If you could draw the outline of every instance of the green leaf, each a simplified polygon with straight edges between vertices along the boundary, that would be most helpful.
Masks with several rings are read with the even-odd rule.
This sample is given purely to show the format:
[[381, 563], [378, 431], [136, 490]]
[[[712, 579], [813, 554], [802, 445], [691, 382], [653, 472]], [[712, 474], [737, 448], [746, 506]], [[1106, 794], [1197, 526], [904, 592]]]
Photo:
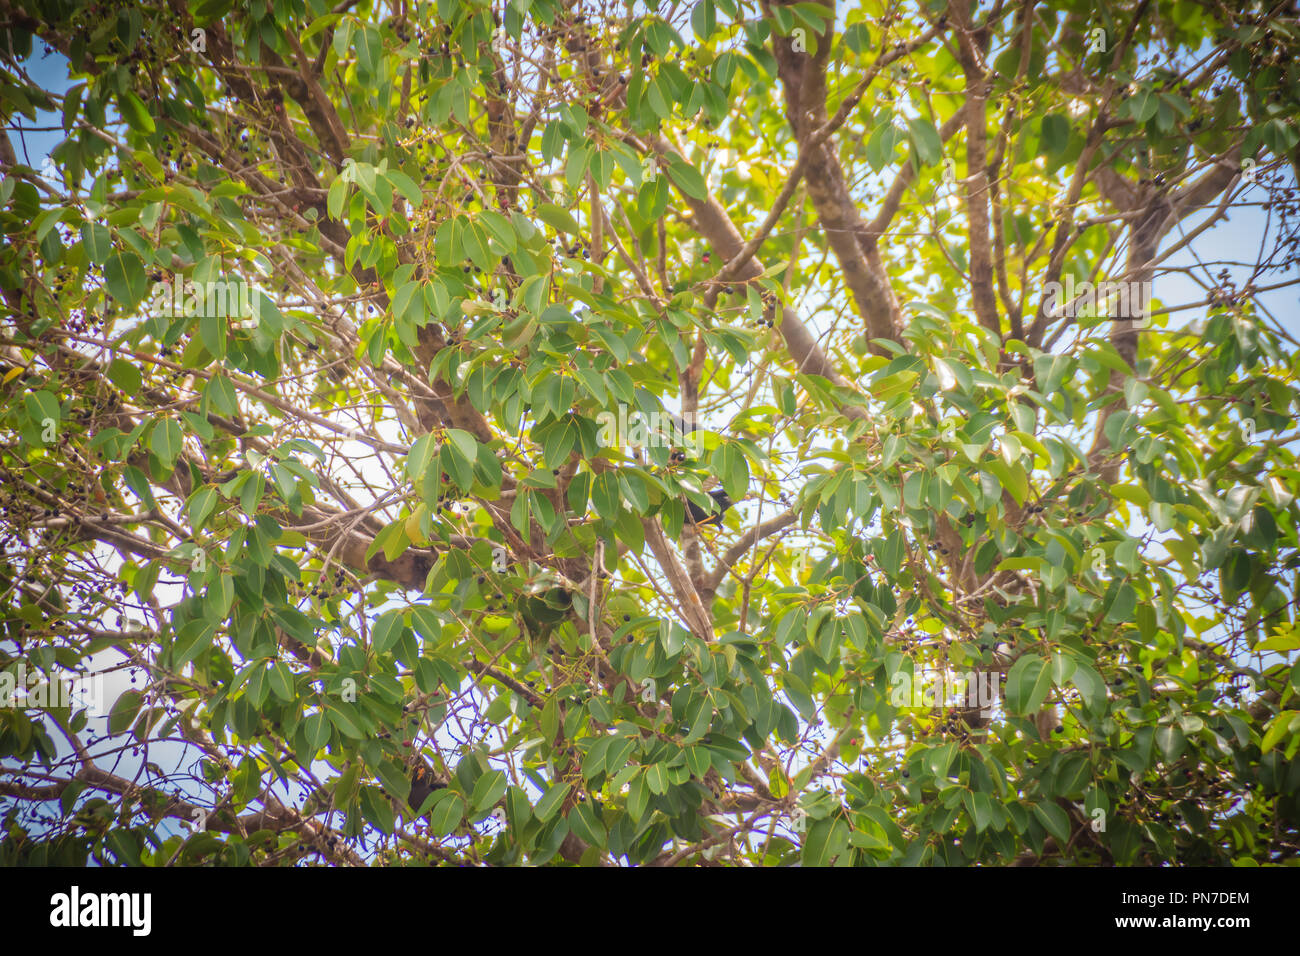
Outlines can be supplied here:
[[214, 314], [201, 316], [199, 321], [200, 339], [204, 346], [213, 357], [219, 361], [227, 355], [227, 318]]
[[1012, 667], [1007, 677], [1006, 698], [1008, 705], [1015, 714], [1030, 714], [1039, 710], [1051, 686], [1051, 672], [1044, 659], [1033, 653], [1028, 653], [1021, 656]]
[[613, 742], [613, 738], [607, 737], [601, 737], [592, 746], [584, 758], [582, 764], [582, 771], [585, 779], [592, 781], [605, 772], [605, 760], [609, 746]]
[[389, 170], [384, 175], [413, 208], [419, 208], [423, 201], [423, 194], [420, 188], [410, 177], [398, 170]]
[[495, 805], [505, 794], [508, 784], [508, 779], [502, 771], [492, 770], [481, 776], [475, 784], [470, 799], [470, 804], [473, 808], [474, 813], [479, 813]]
[[456, 428], [451, 428], [446, 430], [446, 436], [467, 462], [471, 462], [475, 460], [478, 454], [478, 447], [476, 439], [469, 432]]
[[172, 649], [172, 666], [178, 669], [198, 657], [209, 648], [215, 635], [215, 624], [204, 620], [191, 621], [180, 629]]
[[893, 162], [894, 152], [905, 134], [891, 121], [886, 121], [877, 125], [868, 141], [866, 151], [866, 157], [873, 170], [878, 173]]
[[147, 134], [153, 134], [156, 130], [156, 125], [146, 106], [135, 93], [128, 90], [122, 93], [119, 99], [123, 117], [132, 128]]
[[36, 428], [41, 431], [45, 430], [48, 422], [53, 422], [56, 428], [61, 420], [61, 413], [59, 401], [51, 392], [40, 390], [25, 396], [24, 403], [28, 414]]
[[534, 806], [534, 814], [538, 820], [544, 823], [556, 812], [571, 789], [571, 783], [561, 782], [552, 785]]
[[568, 212], [552, 204], [541, 204], [537, 210], [537, 215], [545, 222], [557, 231], [575, 236], [579, 236], [581, 231], [576, 222]]
[[383, 67], [382, 46], [382, 39], [377, 29], [372, 25], [367, 23], [362, 28], [355, 46], [358, 70], [366, 77], [377, 78], [381, 73]]
[[1161, 752], [1166, 762], [1171, 763], [1177, 761], [1184, 751], [1186, 739], [1182, 729], [1176, 725], [1165, 725], [1157, 728], [1155, 732], [1155, 741]]
[[745, 496], [749, 483], [749, 475], [748, 462], [738, 442], [726, 441], [715, 449], [710, 462], [712, 471], [722, 481], [724, 488], [733, 501], [739, 501]]
[[660, 762], [649, 766], [646, 771], [645, 778], [650, 791], [660, 797], [666, 793], [669, 785], [668, 771], [664, 763]]
[[385, 790], [389, 795], [403, 801], [408, 799], [412, 785], [405, 769], [395, 761], [387, 759], [381, 759], [375, 763], [374, 767], [376, 774]]
[[517, 246], [517, 242], [515, 230], [510, 220], [500, 213], [493, 210], [484, 210], [479, 215], [479, 220], [491, 235], [505, 250], [507, 254], [513, 253]]
[[927, 166], [937, 164], [942, 157], [942, 141], [937, 130], [931, 122], [921, 117], [915, 117], [907, 120], [909, 130], [914, 147], [922, 164]]
[[142, 382], [142, 376], [138, 367], [125, 359], [115, 358], [110, 362], [106, 371], [109, 380], [124, 392], [129, 395], [136, 393], [140, 389]]
[[1088, 710], [1095, 712], [1100, 712], [1107, 702], [1108, 694], [1106, 684], [1098, 672], [1087, 662], [1076, 658], [1074, 672], [1071, 676], [1070, 680], [1079, 691]]
[[392, 302], [392, 313], [395, 318], [417, 325], [422, 324], [425, 318], [425, 304], [420, 283], [413, 281], [407, 281], [396, 290]]
[[340, 173], [334, 180], [329, 188], [327, 196], [327, 210], [330, 218], [337, 220], [342, 219], [342, 213], [348, 190], [348, 183]]
[[211, 486], [204, 486], [196, 491], [191, 497], [187, 505], [187, 510], [192, 528], [196, 531], [202, 528], [207, 518], [217, 506], [219, 496], [215, 488]]
[[820, 867], [829, 866], [848, 849], [850, 836], [847, 822], [838, 815], [818, 820], [810, 825], [802, 847], [801, 861], [805, 867]]
[[1266, 754], [1279, 744], [1289, 733], [1300, 732], [1300, 715], [1293, 711], [1284, 710], [1274, 717], [1262, 738], [1260, 746], [1261, 753]]
[[1042, 118], [1040, 130], [1040, 143], [1043, 152], [1052, 155], [1063, 152], [1069, 144], [1070, 126], [1067, 117], [1060, 114], [1050, 114]]
[[151, 449], [169, 468], [173, 467], [182, 450], [182, 433], [179, 425], [174, 419], [164, 419], [156, 424], [151, 433], [149, 443]]
[[490, 269], [494, 260], [489, 248], [487, 233], [479, 223], [474, 221], [469, 221], [466, 226], [462, 238], [467, 254], [474, 264], [485, 271]]
[[639, 822], [643, 817], [649, 803], [650, 793], [643, 774], [640, 774], [630, 783], [626, 806], [629, 814], [634, 821]]
[[1159, 107], [1159, 97], [1148, 85], [1144, 84], [1124, 102], [1122, 111], [1126, 111], [1129, 116], [1139, 123], [1144, 123], [1154, 117]]
[[587, 147], [579, 146], [572, 146], [566, 159], [564, 174], [565, 182], [571, 192], [576, 193], [580, 188], [582, 183], [586, 176], [591, 152]]
[[294, 680], [291, 672], [284, 662], [277, 662], [269, 669], [267, 677], [271, 691], [283, 701], [288, 702], [294, 700]]
[[674, 154], [668, 154], [668, 175], [687, 197], [699, 200], [705, 200], [708, 196], [707, 185], [703, 177], [693, 166]]
[[1069, 816], [1061, 807], [1053, 803], [1044, 802], [1033, 805], [1033, 812], [1035, 816], [1049, 833], [1055, 838], [1062, 847], [1068, 843], [1071, 829]]
[[104, 265], [105, 284], [110, 294], [128, 310], [132, 309], [144, 300], [147, 289], [147, 280], [142, 261], [134, 252], [114, 250], [108, 257]]
[[136, 719], [143, 701], [143, 694], [139, 691], [131, 689], [122, 693], [114, 704], [110, 711], [108, 725], [110, 734], [117, 735], [125, 733]]
[[356, 704], [327, 698], [325, 705], [325, 711], [330, 723], [346, 737], [359, 740], [366, 738], [367, 734], [357, 721], [355, 714]]
[[371, 634], [371, 641], [376, 654], [387, 654], [398, 641], [405, 626], [400, 611], [392, 610], [386, 612], [375, 622]]
[[392, 833], [395, 825], [395, 815], [390, 800], [383, 790], [377, 787], [369, 786], [362, 786], [360, 793], [360, 804], [362, 813], [369, 822], [383, 833]]
[[444, 837], [452, 833], [463, 822], [465, 811], [465, 803], [459, 795], [449, 790], [441, 790], [435, 794], [434, 801], [427, 814], [433, 832], [440, 837]]
[[331, 733], [331, 727], [324, 713], [319, 711], [305, 717], [302, 725], [304, 737], [308, 749], [313, 755], [320, 751], [329, 740]]
[[453, 483], [459, 488], [469, 490], [473, 482], [473, 462], [474, 458], [464, 455], [455, 441], [448, 441], [442, 446], [439, 457], [441, 468], [450, 474]]
[[587, 801], [582, 801], [569, 811], [567, 818], [570, 829], [577, 837], [593, 847], [603, 847], [608, 839], [608, 835], [605, 826], [596, 813], [593, 805]]
[[605, 762], [605, 774], [613, 776], [623, 771], [627, 767], [628, 762], [636, 748], [637, 742], [635, 738], [630, 737], [617, 739], [608, 749]]
[[1116, 590], [1114, 601], [1107, 612], [1106, 620], [1117, 622], [1131, 622], [1134, 618], [1134, 611], [1137, 605], [1137, 594], [1134, 588], [1127, 584], [1123, 584]]
[[235, 416], [238, 412], [238, 402], [234, 387], [228, 378], [224, 375], [213, 375], [205, 389], [205, 400], [210, 403], [214, 411], [224, 416]]
[[693, 7], [691, 17], [692, 29], [701, 40], [707, 40], [716, 29], [716, 11], [713, 0], [702, 0]]
[[411, 608], [413, 627], [427, 644], [436, 644], [441, 637], [442, 631], [441, 623], [434, 609], [426, 605], [417, 605]]
[[138, 468], [132, 465], [126, 465], [122, 472], [123, 479], [128, 488], [144, 503], [151, 508], [156, 507], [156, 502], [153, 496], [150, 482], [147, 476]]
[[110, 832], [105, 836], [105, 843], [107, 847], [114, 855], [119, 864], [126, 866], [142, 866], [140, 851], [140, 840], [135, 831], [123, 829], [118, 829]]
[[683, 746], [693, 744], [701, 740], [709, 731], [713, 718], [713, 703], [707, 694], [701, 694], [692, 706], [690, 711], [686, 716], [686, 722], [688, 730], [682, 741]]
[[620, 509], [621, 495], [616, 472], [608, 471], [598, 475], [593, 485], [591, 493], [591, 500], [597, 514], [604, 518], [612, 520], [618, 515]]
[[66, 207], [54, 207], [45, 210], [39, 214], [33, 224], [36, 240], [40, 243], [50, 231], [59, 223], [71, 215], [71, 210]]

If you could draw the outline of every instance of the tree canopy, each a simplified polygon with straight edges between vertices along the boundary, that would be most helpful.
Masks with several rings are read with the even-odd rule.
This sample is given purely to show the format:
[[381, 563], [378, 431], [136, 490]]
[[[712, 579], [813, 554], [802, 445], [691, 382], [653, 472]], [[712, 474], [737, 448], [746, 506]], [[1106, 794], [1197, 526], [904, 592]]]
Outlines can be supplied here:
[[[0, 0], [0, 309], [0, 691], [0, 863], [867, 865], [1281, 863], [1300, 852], [1297, 346], [1267, 296], [1296, 282], [1300, 25], [1293, 4], [1207, 0], [586, 2], [582, 0]], [[98, 678], [99, 708], [35, 693], [81, 674]], [[48, 163], [29, 153], [23, 130], [56, 130]]]

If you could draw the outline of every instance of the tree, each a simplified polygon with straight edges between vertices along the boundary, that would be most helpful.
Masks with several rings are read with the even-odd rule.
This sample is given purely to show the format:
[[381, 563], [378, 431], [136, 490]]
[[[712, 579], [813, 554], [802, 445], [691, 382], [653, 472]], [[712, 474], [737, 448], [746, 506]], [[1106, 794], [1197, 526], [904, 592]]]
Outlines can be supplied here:
[[[28, 698], [0, 711], [3, 862], [553, 862], [662, 864], [1201, 863], [1293, 861], [1300, 810], [1295, 342], [1265, 304], [1296, 264], [1297, 22], [1292, 5], [1203, 2], [862, 3], [708, 0], [668, 6], [532, 1], [5, 2], [0, 7], [6, 125], [62, 124], [51, 176], [7, 134], [0, 141], [4, 539], [2, 668], [41, 683], [108, 669], [122, 679], [105, 726], [91, 709]], [[1229, 213], [1262, 204], [1254, 246], [1215, 265]], [[1176, 273], [1201, 285], [1201, 302], [1151, 298]], [[65, 64], [69, 84], [36, 81], [50, 63]]]

